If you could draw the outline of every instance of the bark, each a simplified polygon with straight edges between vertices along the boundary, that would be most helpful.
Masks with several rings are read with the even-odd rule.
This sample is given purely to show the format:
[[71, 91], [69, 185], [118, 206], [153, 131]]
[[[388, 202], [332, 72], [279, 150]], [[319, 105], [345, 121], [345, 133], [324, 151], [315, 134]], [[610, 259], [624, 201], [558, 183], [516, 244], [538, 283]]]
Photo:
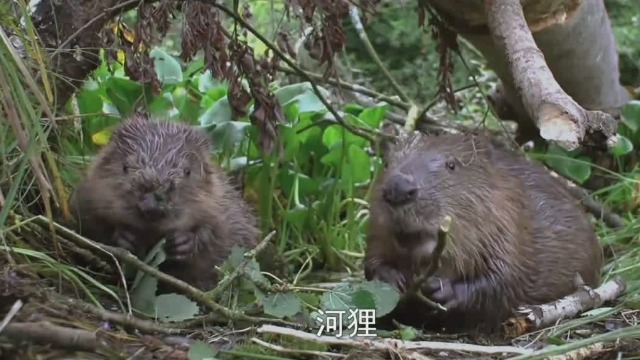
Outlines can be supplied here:
[[430, 4], [459, 34], [469, 40], [483, 55], [501, 80], [501, 86], [491, 99], [501, 117], [519, 122], [519, 142], [524, 142], [540, 135], [545, 139], [558, 140], [568, 148], [576, 146], [585, 135], [601, 135], [593, 139], [602, 142], [614, 135], [621, 107], [630, 99], [630, 95], [619, 82], [618, 55], [610, 23], [602, 0], [522, 0], [478, 1], [466, 0], [463, 4], [446, 0], [430, 0]]
[[29, 15], [39, 36], [42, 46], [52, 52], [51, 64], [52, 78], [55, 84], [57, 108], [63, 108], [76, 89], [82, 82], [100, 63], [99, 54], [99, 49], [105, 46], [101, 33], [111, 16], [117, 12], [124, 11], [137, 5], [140, 1], [108, 0], [95, 1], [91, 0], [65, 0], [55, 1], [41, 0], [29, 5], [32, 11]]

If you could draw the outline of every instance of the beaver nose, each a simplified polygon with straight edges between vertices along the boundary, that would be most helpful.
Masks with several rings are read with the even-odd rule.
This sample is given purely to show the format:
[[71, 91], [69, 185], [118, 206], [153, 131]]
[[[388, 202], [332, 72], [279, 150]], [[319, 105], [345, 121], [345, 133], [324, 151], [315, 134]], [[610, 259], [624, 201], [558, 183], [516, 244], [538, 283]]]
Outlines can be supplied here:
[[395, 174], [389, 178], [383, 190], [383, 198], [389, 205], [397, 206], [406, 204], [416, 199], [418, 192], [418, 187], [412, 177], [404, 174]]
[[144, 194], [139, 202], [138, 201], [137, 207], [140, 213], [145, 219], [153, 221], [161, 218], [165, 215], [164, 206], [164, 199], [158, 197], [158, 195], [153, 192]]

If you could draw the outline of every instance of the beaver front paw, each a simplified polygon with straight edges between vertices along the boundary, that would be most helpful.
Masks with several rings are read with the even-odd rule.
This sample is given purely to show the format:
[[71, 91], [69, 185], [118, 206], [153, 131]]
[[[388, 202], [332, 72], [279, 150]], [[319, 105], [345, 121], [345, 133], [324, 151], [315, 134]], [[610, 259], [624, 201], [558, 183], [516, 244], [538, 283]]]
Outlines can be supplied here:
[[458, 281], [453, 281], [449, 279], [434, 277], [436, 278], [429, 279], [423, 287], [422, 290], [423, 295], [439, 303], [449, 310], [461, 307], [461, 306], [467, 302], [470, 294], [468, 285], [466, 282]]
[[192, 257], [196, 249], [196, 234], [192, 232], [176, 232], [167, 238], [165, 248], [168, 260], [179, 261], [185, 261]]
[[132, 232], [121, 228], [117, 228], [113, 234], [112, 239], [113, 244], [117, 246], [127, 250], [133, 254], [137, 256], [137, 247], [136, 245], [138, 242], [137, 236]]

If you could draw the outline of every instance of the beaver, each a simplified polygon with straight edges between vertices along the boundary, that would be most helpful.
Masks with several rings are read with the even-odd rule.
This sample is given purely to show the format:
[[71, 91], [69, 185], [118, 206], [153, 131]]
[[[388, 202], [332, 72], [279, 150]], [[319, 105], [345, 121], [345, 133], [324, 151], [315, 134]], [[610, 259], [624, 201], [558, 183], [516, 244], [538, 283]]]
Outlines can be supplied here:
[[600, 282], [603, 252], [591, 221], [561, 182], [552, 176], [543, 166], [507, 149], [496, 146], [484, 135], [450, 134], [435, 136], [416, 133], [407, 136], [405, 140], [390, 144], [382, 155], [385, 167], [373, 184], [369, 224], [367, 232], [364, 271], [367, 280], [377, 279], [392, 284], [401, 292], [406, 291], [421, 268], [425, 268], [436, 246], [438, 229], [445, 216], [451, 216], [452, 222], [445, 248], [440, 257], [440, 267], [421, 289], [423, 294], [445, 306], [449, 311], [434, 313], [426, 310], [427, 306], [414, 298], [404, 299], [388, 317], [410, 324], [450, 332], [488, 333], [495, 334], [504, 320], [520, 305], [533, 305], [552, 301], [576, 291], [578, 273], [585, 284], [594, 287]]
[[134, 116], [127, 119], [115, 129], [109, 142], [98, 154], [70, 198], [70, 206], [78, 222], [79, 233], [91, 239], [105, 244], [126, 248], [138, 257], [143, 256], [164, 237], [167, 259], [159, 266], [160, 270], [203, 290], [210, 290], [218, 281], [218, 275], [214, 267], [222, 264], [229, 256], [232, 248], [236, 245], [249, 249], [257, 245], [259, 233], [255, 216], [236, 188], [231, 185], [222, 169], [209, 160], [211, 144], [205, 132], [187, 124], [158, 119], [147, 119], [141, 116]]

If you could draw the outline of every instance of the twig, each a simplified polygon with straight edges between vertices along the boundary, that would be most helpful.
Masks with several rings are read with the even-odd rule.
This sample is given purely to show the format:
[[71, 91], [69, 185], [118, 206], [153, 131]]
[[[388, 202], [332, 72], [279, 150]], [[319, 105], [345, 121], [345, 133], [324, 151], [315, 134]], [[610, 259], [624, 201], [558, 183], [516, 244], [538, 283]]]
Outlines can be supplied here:
[[626, 289], [626, 283], [620, 278], [616, 278], [603, 284], [599, 287], [595, 289], [583, 286], [573, 293], [558, 300], [550, 303], [539, 305], [530, 305], [520, 306], [515, 312], [516, 315], [506, 320], [503, 324], [503, 331], [510, 337], [516, 337], [534, 330], [540, 328], [552, 325], [563, 318], [570, 318], [575, 316], [579, 313], [601, 306], [606, 301], [611, 301], [619, 297]]
[[438, 230], [437, 239], [437, 244], [432, 256], [426, 268], [412, 284], [402, 297], [406, 299], [411, 296], [416, 296], [430, 307], [444, 311], [448, 311], [444, 306], [429, 299], [422, 294], [420, 290], [423, 284], [440, 266], [440, 259], [446, 245], [448, 234], [450, 230], [452, 219], [450, 216], [445, 216]]
[[365, 349], [388, 350], [388, 349], [407, 350], [457, 351], [490, 354], [502, 354], [506, 353], [521, 354], [529, 354], [533, 350], [511, 346], [484, 346], [471, 344], [423, 341], [406, 341], [394, 339], [371, 340], [368, 338], [353, 338], [319, 335], [298, 330], [270, 325], [263, 325], [257, 329], [258, 333], [266, 333], [283, 335], [295, 337], [303, 340], [338, 346], [347, 346]]
[[83, 311], [91, 314], [103, 320], [125, 327], [134, 328], [144, 333], [157, 333], [169, 335], [184, 333], [183, 329], [170, 327], [150, 321], [136, 318], [131, 314], [126, 314], [118, 313], [102, 309], [77, 299], [72, 299], [66, 298], [53, 293], [53, 297], [58, 301], [49, 303], [51, 306], [60, 308], [66, 311]]
[[232, 18], [248, 31], [262, 42], [276, 55], [310, 83], [315, 94], [327, 109], [340, 124], [346, 129], [355, 135], [359, 136], [375, 144], [375, 139], [366, 132], [372, 133], [379, 135], [377, 131], [373, 131], [368, 129], [362, 129], [346, 122], [324, 97], [316, 84], [307, 76], [305, 72], [292, 61], [276, 46], [266, 38], [250, 24], [245, 21], [239, 14], [218, 2], [214, 0], [196, 0], [212, 6], [220, 10]]
[[295, 350], [286, 348], [281, 346], [268, 343], [262, 340], [258, 339], [254, 337], [250, 340], [256, 343], [271, 350], [287, 354], [304, 355], [317, 357], [336, 358], [344, 358], [348, 355], [337, 353], [327, 352], [308, 350]]
[[[315, 81], [322, 82], [371, 97], [376, 100], [380, 100], [403, 110], [408, 111], [410, 107], [410, 105], [403, 101], [399, 100], [395, 97], [390, 96], [380, 93], [357, 84], [348, 83], [339, 79], [330, 78], [326, 78], [320, 74], [302, 70], [306, 75], [309, 78]], [[276, 70], [291, 75], [298, 75], [298, 72], [282, 66], [276, 66]], [[431, 122], [436, 120], [430, 119]]]
[[349, 5], [349, 12], [351, 21], [360, 39], [364, 45], [367, 52], [377, 66], [390, 83], [392, 87], [402, 100], [413, 105], [413, 101], [409, 97], [402, 89], [382, 62], [370, 41], [365, 31], [359, 15], [359, 9], [351, 3]]
[[3, 329], [8, 325], [13, 318], [19, 311], [22, 308], [23, 304], [22, 300], [18, 299], [12, 306], [11, 308], [5, 316], [0, 324], [0, 333], [2, 333]]
[[217, 284], [215, 288], [207, 293], [210, 298], [217, 300], [223, 292], [227, 290], [227, 289], [235, 279], [243, 275], [246, 267], [250, 260], [256, 256], [270, 243], [271, 239], [275, 236], [276, 232], [277, 231], [273, 230], [251, 251], [247, 252], [246, 256], [243, 260], [240, 265], [236, 267], [232, 273], [225, 277]]
[[591, 345], [584, 348], [574, 350], [562, 355], [550, 356], [547, 360], [577, 360], [591, 358], [595, 354], [604, 351], [604, 343], [596, 343]]
[[67, 349], [77, 350], [91, 352], [95, 352], [100, 345], [97, 340], [95, 333], [85, 330], [68, 328], [59, 326], [46, 322], [35, 322], [33, 323], [12, 323], [6, 326], [2, 334], [17, 341], [29, 341], [43, 345], [53, 345]]

